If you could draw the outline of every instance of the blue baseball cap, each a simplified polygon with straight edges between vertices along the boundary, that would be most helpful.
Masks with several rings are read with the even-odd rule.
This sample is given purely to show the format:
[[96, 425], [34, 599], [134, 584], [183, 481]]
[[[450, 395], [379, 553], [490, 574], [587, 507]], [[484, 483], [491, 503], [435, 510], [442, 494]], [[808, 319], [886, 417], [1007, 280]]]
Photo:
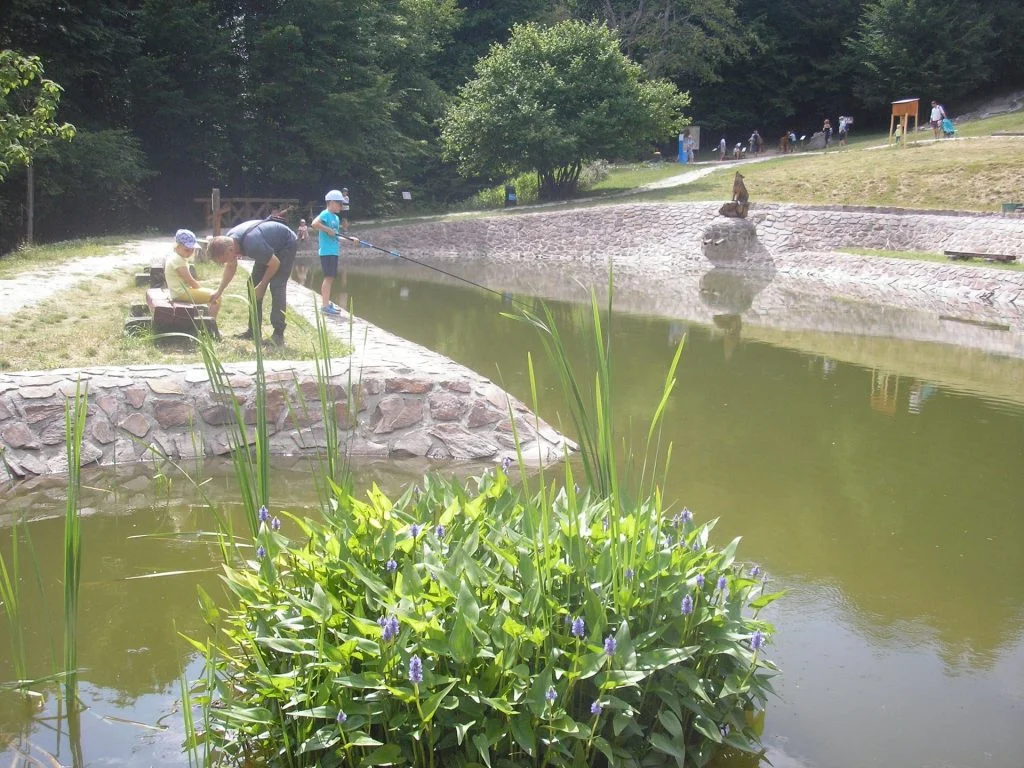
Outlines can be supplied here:
[[186, 229], [179, 229], [175, 235], [175, 242], [191, 250], [198, 248], [197, 236], [190, 230]]

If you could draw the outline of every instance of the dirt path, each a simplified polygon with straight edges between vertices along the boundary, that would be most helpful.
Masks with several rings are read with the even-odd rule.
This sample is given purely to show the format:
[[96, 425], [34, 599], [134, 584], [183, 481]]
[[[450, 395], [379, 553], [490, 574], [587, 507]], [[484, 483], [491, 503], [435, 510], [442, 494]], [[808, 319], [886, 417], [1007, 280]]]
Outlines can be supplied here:
[[118, 269], [146, 266], [156, 262], [161, 264], [171, 242], [166, 237], [158, 240], [134, 241], [127, 243], [115, 253], [76, 260], [72, 259], [63, 263], [24, 272], [12, 278], [0, 279], [0, 317], [16, 313], [22, 309], [41, 303], [56, 294], [98, 275], [103, 275]]

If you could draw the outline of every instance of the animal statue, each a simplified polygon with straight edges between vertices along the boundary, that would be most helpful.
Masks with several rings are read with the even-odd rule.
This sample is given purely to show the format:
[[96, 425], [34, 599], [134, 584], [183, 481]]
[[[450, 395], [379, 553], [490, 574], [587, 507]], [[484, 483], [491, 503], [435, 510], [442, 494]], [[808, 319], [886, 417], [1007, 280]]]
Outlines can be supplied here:
[[723, 205], [719, 210], [719, 214], [731, 218], [746, 218], [749, 206], [749, 195], [744, 183], [742, 174], [736, 172], [734, 179], [732, 197], [732, 201]]

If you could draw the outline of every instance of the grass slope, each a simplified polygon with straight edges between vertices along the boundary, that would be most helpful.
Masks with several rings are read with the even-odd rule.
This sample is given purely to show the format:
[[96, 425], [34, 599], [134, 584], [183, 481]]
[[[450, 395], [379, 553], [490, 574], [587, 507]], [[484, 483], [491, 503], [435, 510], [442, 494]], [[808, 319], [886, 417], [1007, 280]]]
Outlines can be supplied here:
[[[130, 305], [144, 301], [144, 289], [134, 286], [134, 271], [120, 270], [104, 274], [61, 293], [40, 304], [3, 318], [4, 332], [0, 337], [0, 370], [41, 370], [57, 368], [168, 363], [173, 364], [200, 363], [203, 359], [195, 345], [183, 339], [156, 339], [152, 335], [130, 336], [124, 334], [122, 326]], [[215, 345], [222, 362], [249, 360], [253, 357], [253, 343], [232, 338], [231, 334], [245, 329], [249, 310], [240, 295], [227, 295], [217, 323], [226, 337]], [[266, 347], [265, 358], [292, 360], [313, 359], [315, 330], [302, 318], [289, 314], [285, 347]], [[197, 265], [200, 278], [210, 285], [221, 274], [219, 265], [202, 263]], [[340, 340], [331, 339], [331, 356], [338, 357], [349, 352]], [[244, 281], [235, 286], [239, 294], [244, 288]], [[266, 336], [270, 333], [268, 324], [264, 329]], [[268, 299], [264, 312], [270, 312]]]

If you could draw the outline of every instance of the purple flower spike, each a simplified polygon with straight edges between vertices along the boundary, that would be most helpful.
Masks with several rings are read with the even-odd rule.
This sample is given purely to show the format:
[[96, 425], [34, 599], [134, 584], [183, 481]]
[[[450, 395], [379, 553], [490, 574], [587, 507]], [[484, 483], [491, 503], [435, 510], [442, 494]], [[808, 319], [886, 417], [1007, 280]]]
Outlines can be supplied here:
[[626, 572], [625, 573], [625, 577], [627, 580], [631, 580], [635, 577], [635, 572], [633, 568], [627, 568]]
[[599, 701], [594, 701], [591, 706], [590, 709], [591, 714], [598, 717], [601, 713], [603, 708]]
[[605, 654], [609, 656], [613, 656], [616, 650], [617, 645], [617, 641], [613, 636], [609, 635], [604, 642], [604, 650]]
[[260, 506], [258, 513], [259, 521], [265, 523], [269, 521], [270, 517], [269, 511], [266, 506]]
[[717, 583], [717, 589], [722, 590], [720, 591], [725, 591], [728, 585], [727, 577], [723, 575], [718, 578]]
[[549, 686], [549, 687], [545, 695], [545, 698], [549, 704], [553, 704], [557, 698], [557, 691], [553, 686]]
[[410, 526], [410, 534], [413, 539], [418, 538], [422, 529], [421, 525], [415, 523]]
[[695, 577], [695, 582], [698, 588], [703, 588], [706, 580], [704, 574], [700, 573]]
[[578, 617], [572, 622], [571, 631], [572, 635], [578, 638], [582, 638], [585, 633], [585, 624], [582, 617]]
[[752, 636], [750, 641], [752, 650], [759, 651], [765, 645], [765, 637], [759, 629]]
[[681, 514], [681, 519], [684, 524], [688, 524], [692, 523], [693, 519], [693, 513], [687, 508], [685, 506]]
[[398, 619], [393, 616], [387, 617], [381, 616], [378, 620], [377, 624], [381, 627], [382, 633], [382, 640], [385, 642], [390, 642], [398, 635], [400, 626]]
[[437, 525], [434, 530], [435, 537], [439, 539], [443, 538], [445, 534], [445, 527], [442, 525]]
[[751, 574], [752, 578], [757, 578], [761, 575], [762, 571], [760, 566], [755, 565], [751, 570]]
[[386, 569], [389, 573], [393, 573], [397, 570], [398, 566], [396, 561], [392, 558], [387, 561], [385, 565]]
[[347, 714], [343, 710], [339, 710], [339, 711], [336, 717], [336, 721], [339, 725], [345, 723], [348, 718]]
[[275, 516], [271, 522], [271, 527], [273, 531], [280, 531], [282, 523], [280, 519]]
[[409, 680], [414, 684], [422, 683], [423, 679], [423, 674], [422, 663], [418, 655], [413, 655], [409, 663]]
[[507, 473], [513, 463], [513, 459], [509, 456], [507, 456], [502, 459], [501, 465], [503, 472]]
[[692, 596], [689, 593], [682, 598], [680, 607], [681, 613], [685, 616], [690, 615], [693, 611], [694, 605]]
[[265, 558], [267, 553], [265, 547], [261, 544], [256, 551], [256, 555], [259, 560]]

